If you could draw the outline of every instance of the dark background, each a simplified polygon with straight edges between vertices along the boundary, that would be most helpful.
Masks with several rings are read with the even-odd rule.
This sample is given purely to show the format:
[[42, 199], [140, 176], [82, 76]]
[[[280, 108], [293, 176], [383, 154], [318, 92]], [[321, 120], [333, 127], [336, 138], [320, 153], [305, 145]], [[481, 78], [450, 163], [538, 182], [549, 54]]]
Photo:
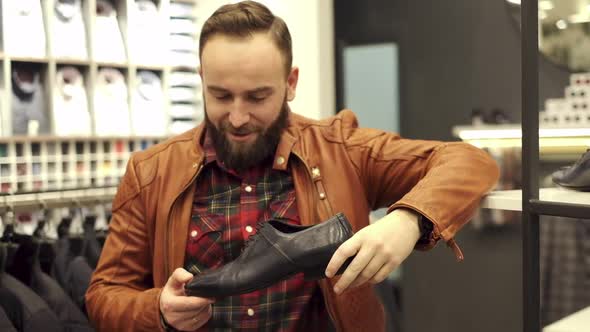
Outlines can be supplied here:
[[[470, 123], [471, 109], [478, 108], [488, 111], [496, 107], [504, 110], [514, 122], [520, 123], [521, 94], [520, 31], [509, 15], [504, 0], [334, 0], [337, 86], [337, 106], [344, 109], [341, 83], [340, 60], [342, 46], [394, 42], [398, 44], [400, 57], [400, 114], [401, 134], [408, 138], [456, 140], [452, 135], [452, 126]], [[495, 229], [477, 230], [468, 224], [459, 234], [457, 240], [465, 255], [464, 263], [455, 263], [453, 252], [442, 243], [431, 252], [414, 254], [404, 263], [401, 288], [403, 307], [402, 323], [404, 332], [441, 331], [468, 331], [489, 332], [522, 330], [522, 302], [521, 233], [520, 224]], [[540, 106], [549, 97], [563, 97], [563, 90], [569, 79], [569, 73], [540, 57]]]

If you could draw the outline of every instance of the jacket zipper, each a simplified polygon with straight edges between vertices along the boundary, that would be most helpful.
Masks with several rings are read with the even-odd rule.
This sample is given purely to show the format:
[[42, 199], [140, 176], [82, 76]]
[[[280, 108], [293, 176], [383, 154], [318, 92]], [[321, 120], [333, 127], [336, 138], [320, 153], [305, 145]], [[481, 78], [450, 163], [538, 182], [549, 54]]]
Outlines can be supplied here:
[[188, 183], [184, 187], [181, 191], [175, 198], [168, 213], [167, 218], [167, 223], [165, 235], [164, 256], [164, 266], [165, 276], [168, 277], [170, 276], [170, 272], [168, 263], [169, 253], [169, 237], [171, 221], [171, 216], [178, 199], [193, 183], [195, 179], [203, 168], [202, 162], [198, 164], [197, 171], [193, 175]]
[[[328, 310], [328, 313], [337, 331], [341, 331], [343, 330], [339, 320], [335, 319], [336, 318], [336, 314], [334, 310], [332, 302], [328, 298], [328, 291], [326, 291], [321, 286], [320, 288], [322, 291], [325, 304]], [[318, 191], [314, 187], [313, 175], [312, 174], [309, 166], [301, 156], [294, 152], [292, 153], [298, 157], [305, 167], [309, 179], [311, 183], [312, 191], [314, 192]], [[316, 194], [312, 199], [316, 217], [318, 213], [316, 201], [317, 201], [319, 195]], [[331, 207], [327, 202], [324, 202], [326, 209], [329, 214], [333, 214]], [[320, 282], [324, 283], [324, 288], [328, 288], [330, 283], [326, 280], [320, 281]], [[327, 201], [327, 196], [322, 200]]]

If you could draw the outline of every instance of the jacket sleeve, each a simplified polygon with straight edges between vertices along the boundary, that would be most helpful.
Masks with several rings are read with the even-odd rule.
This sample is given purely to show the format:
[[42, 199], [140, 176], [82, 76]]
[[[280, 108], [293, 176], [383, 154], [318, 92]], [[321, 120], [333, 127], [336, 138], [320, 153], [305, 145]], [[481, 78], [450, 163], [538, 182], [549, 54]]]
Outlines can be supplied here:
[[396, 134], [370, 129], [357, 129], [356, 117], [349, 111], [344, 111], [342, 117], [342, 134], [348, 154], [358, 173], [370, 206], [374, 209], [388, 206], [388, 212], [400, 207], [405, 207], [420, 213], [434, 223], [434, 230], [427, 244], [418, 245], [416, 249], [431, 249], [441, 238], [454, 248], [458, 258], [462, 260], [462, 255], [454, 243], [453, 237], [474, 215], [479, 206], [481, 200], [495, 185], [499, 177], [499, 169], [495, 161], [484, 151], [466, 143], [460, 142], [447, 142], [405, 139]]
[[109, 234], [106, 240], [96, 269], [93, 274], [86, 296], [86, 306], [89, 317], [97, 331], [164, 331], [160, 323], [159, 299], [161, 288], [153, 288], [152, 269], [152, 256], [144, 214], [144, 209], [140, 197], [140, 185], [136, 174], [132, 157], [129, 161], [125, 175], [122, 179], [113, 203], [112, 217], [109, 226]]

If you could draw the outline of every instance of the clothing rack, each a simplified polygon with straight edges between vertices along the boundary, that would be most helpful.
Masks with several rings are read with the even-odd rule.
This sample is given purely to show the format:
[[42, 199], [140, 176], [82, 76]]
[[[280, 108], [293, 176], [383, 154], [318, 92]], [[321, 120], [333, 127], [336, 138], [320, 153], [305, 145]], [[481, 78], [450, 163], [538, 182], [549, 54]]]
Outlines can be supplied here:
[[97, 187], [68, 190], [33, 192], [13, 194], [0, 194], [0, 214], [4, 215], [8, 212], [24, 212], [37, 211], [43, 209], [50, 209], [68, 207], [80, 207], [111, 203], [116, 193], [118, 187], [112, 186], [96, 188]]

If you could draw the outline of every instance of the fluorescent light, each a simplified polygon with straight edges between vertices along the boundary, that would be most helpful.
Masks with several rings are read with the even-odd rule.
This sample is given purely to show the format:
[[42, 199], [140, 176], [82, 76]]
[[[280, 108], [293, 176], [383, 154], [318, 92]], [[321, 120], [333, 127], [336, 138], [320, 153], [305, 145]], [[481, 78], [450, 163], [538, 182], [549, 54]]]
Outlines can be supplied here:
[[552, 2], [548, 0], [544, 0], [539, 2], [539, 9], [546, 10], [550, 10], [554, 9], [554, 6]]
[[577, 23], [583, 23], [590, 22], [590, 15], [586, 14], [579, 13], [577, 14], [571, 15], [568, 19], [570, 23], [576, 24]]
[[519, 5], [521, 4], [521, 0], [506, 0], [510, 3]]
[[567, 28], [567, 22], [562, 19], [562, 20], [557, 21], [556, 24], [557, 28], [563, 30]]
[[539, 19], [542, 20], [546, 19], [547, 17], [547, 15], [545, 11], [539, 11]]

